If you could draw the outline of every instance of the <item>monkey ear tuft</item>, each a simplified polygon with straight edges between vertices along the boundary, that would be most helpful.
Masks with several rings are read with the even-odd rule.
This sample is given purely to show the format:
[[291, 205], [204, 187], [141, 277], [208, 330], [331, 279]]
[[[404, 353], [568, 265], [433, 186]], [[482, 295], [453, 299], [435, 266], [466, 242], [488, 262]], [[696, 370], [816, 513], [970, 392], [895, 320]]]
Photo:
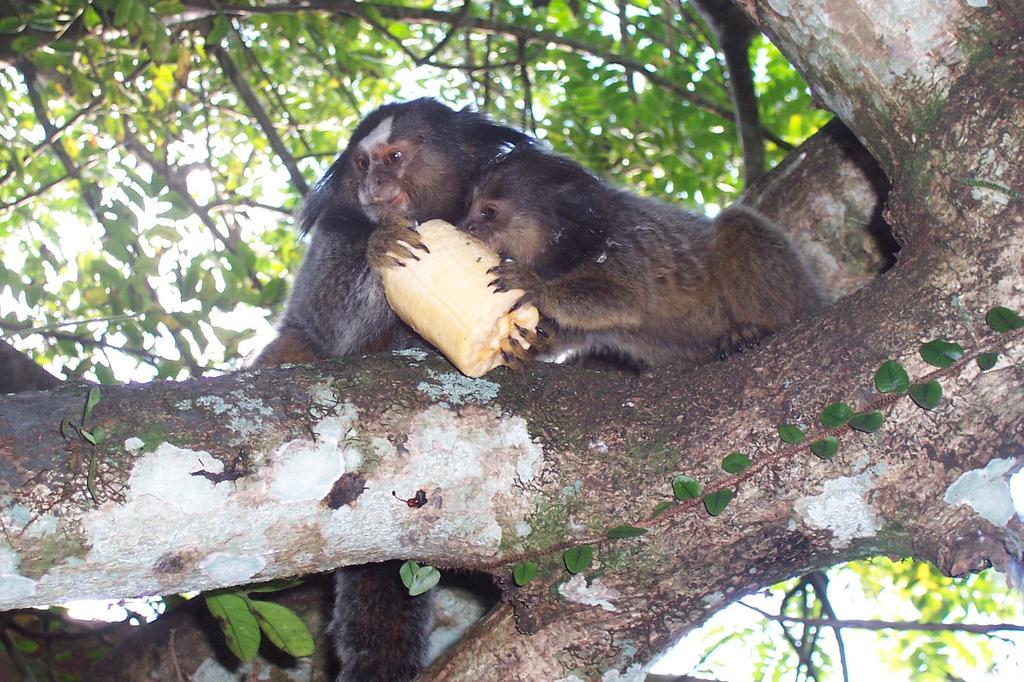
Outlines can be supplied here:
[[334, 162], [317, 182], [311, 191], [305, 198], [297, 218], [303, 237], [311, 230], [328, 209], [337, 193], [337, 185], [348, 161], [348, 153], [346, 149]]
[[535, 141], [531, 136], [508, 126], [502, 125], [492, 121], [484, 115], [470, 110], [468, 107], [456, 112], [457, 121], [464, 132], [463, 139], [468, 140], [477, 151], [490, 158], [513, 149], [530, 147]]

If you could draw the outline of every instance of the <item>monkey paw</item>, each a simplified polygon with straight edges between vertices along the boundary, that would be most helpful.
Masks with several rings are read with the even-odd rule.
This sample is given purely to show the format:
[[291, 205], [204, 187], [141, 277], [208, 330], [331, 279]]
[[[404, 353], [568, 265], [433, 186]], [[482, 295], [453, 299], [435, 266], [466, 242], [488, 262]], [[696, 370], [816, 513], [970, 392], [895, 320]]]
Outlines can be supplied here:
[[763, 335], [755, 326], [748, 324], [743, 324], [729, 332], [719, 339], [718, 345], [719, 355], [720, 359], [724, 359], [730, 355], [754, 348], [758, 345]]
[[429, 249], [422, 242], [414, 221], [406, 216], [398, 215], [383, 216], [380, 223], [371, 235], [367, 244], [367, 259], [372, 267], [378, 270], [387, 267], [404, 267], [406, 260], [420, 260], [419, 256], [414, 252], [419, 251], [429, 254]]
[[496, 277], [488, 283], [496, 293], [501, 293], [514, 290], [520, 290], [525, 292], [510, 309], [515, 310], [526, 303], [532, 303], [541, 309], [539, 304], [542, 297], [543, 281], [533, 272], [510, 259], [503, 259], [500, 264], [489, 269], [487, 273]]
[[543, 328], [538, 326], [531, 330], [516, 325], [515, 332], [510, 336], [504, 339], [500, 343], [501, 354], [505, 365], [512, 369], [521, 369], [536, 356], [545, 354], [550, 346], [550, 338], [548, 332]]

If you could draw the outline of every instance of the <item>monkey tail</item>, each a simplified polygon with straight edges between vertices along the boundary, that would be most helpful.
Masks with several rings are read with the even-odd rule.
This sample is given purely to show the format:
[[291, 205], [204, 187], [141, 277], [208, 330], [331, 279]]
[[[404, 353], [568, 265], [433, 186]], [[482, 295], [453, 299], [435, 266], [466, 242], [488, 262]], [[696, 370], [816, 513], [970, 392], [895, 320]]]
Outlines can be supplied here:
[[430, 592], [414, 597], [410, 597], [399, 577], [400, 561], [345, 567], [335, 571], [335, 607], [330, 629], [340, 667], [337, 682], [400, 682], [412, 679], [424, 666], [428, 648], [428, 635], [432, 613], [432, 598]]

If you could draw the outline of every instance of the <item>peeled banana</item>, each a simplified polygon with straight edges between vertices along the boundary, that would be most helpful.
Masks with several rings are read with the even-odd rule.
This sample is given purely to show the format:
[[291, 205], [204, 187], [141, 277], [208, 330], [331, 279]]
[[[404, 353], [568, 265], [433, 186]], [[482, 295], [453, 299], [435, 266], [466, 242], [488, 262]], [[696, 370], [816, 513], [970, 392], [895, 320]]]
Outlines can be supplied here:
[[404, 259], [405, 267], [391, 266], [381, 268], [380, 273], [388, 302], [399, 317], [439, 350], [465, 375], [478, 378], [497, 366], [506, 364], [531, 346], [527, 336], [532, 338], [540, 317], [538, 310], [532, 304], [525, 304], [515, 310], [510, 310], [524, 293], [520, 289], [497, 293], [488, 284], [495, 277], [486, 270], [499, 264], [499, 257], [485, 243], [441, 220], [432, 220], [416, 227], [423, 244], [429, 248], [429, 253], [417, 249], [418, 260]]

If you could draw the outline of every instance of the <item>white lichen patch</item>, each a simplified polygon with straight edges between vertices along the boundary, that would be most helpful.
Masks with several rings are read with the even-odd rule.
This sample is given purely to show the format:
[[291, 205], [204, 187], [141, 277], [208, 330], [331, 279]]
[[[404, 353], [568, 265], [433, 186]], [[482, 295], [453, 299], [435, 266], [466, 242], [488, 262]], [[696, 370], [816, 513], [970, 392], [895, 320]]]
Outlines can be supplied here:
[[487, 404], [496, 398], [500, 388], [498, 384], [484, 379], [473, 379], [454, 372], [436, 372], [428, 370], [428, 375], [433, 383], [425, 381], [419, 383], [417, 389], [436, 401], [443, 401], [452, 405], [477, 404]]
[[127, 452], [134, 455], [140, 453], [144, 445], [144, 441], [140, 438], [134, 436], [127, 438], [124, 442], [124, 447]]
[[833, 536], [830, 543], [833, 548], [839, 549], [847, 546], [859, 538], [873, 537], [882, 526], [882, 520], [875, 512], [867, 500], [867, 495], [872, 489], [875, 476], [885, 472], [874, 466], [872, 469], [853, 477], [842, 477], [826, 482], [822, 494], [801, 498], [795, 505], [795, 509], [807, 526], [829, 530]]
[[273, 412], [261, 399], [246, 395], [241, 389], [230, 392], [227, 399], [215, 395], [203, 396], [193, 399], [182, 400], [177, 405], [180, 410], [189, 411], [198, 407], [204, 408], [219, 416], [227, 416], [227, 427], [237, 435], [231, 442], [236, 443], [247, 442], [261, 432], [263, 427], [263, 418], [271, 416]]
[[418, 361], [423, 361], [427, 359], [428, 353], [424, 350], [420, 348], [407, 348], [409, 349], [395, 350], [391, 352], [397, 356], [409, 358]]
[[33, 596], [36, 592], [36, 581], [18, 574], [17, 569], [21, 558], [8, 546], [0, 545], [0, 604]]
[[0, 525], [8, 536], [15, 536], [29, 538], [39, 538], [56, 533], [58, 526], [58, 519], [53, 514], [37, 512], [24, 505], [13, 502], [13, 498], [4, 495], [0, 500]]
[[1005, 526], [1014, 515], [1014, 505], [1010, 489], [1009, 472], [1018, 464], [1014, 458], [994, 459], [983, 468], [965, 472], [948, 488], [944, 496], [944, 501], [953, 506], [968, 505], [978, 514], [996, 526]]
[[560, 585], [558, 589], [559, 593], [570, 602], [591, 606], [597, 606], [608, 612], [616, 612], [618, 608], [614, 602], [622, 597], [619, 591], [604, 584], [601, 578], [595, 578], [588, 584], [584, 575], [580, 573], [575, 575], [568, 581]]
[[345, 472], [355, 470], [362, 462], [362, 455], [354, 445], [355, 434], [352, 428], [357, 416], [355, 405], [345, 403], [338, 406], [335, 413], [324, 417], [313, 426], [315, 441], [295, 440], [287, 442], [279, 447], [273, 458], [270, 491], [277, 498], [285, 501], [320, 500], [330, 492], [334, 482]]
[[266, 566], [266, 562], [263, 558], [255, 556], [243, 556], [221, 552], [214, 552], [203, 559], [199, 564], [199, 568], [218, 584], [243, 584], [249, 582]]
[[[443, 554], [442, 546], [456, 537], [479, 555], [490, 556], [498, 550], [502, 537], [502, 521], [525, 515], [531, 505], [518, 488], [529, 483], [539, 475], [543, 461], [541, 448], [530, 439], [524, 419], [502, 416], [493, 411], [466, 409], [459, 416], [439, 407], [431, 407], [413, 417], [401, 457], [396, 457], [394, 443], [381, 450], [382, 464], [367, 481], [363, 493], [350, 504], [337, 509], [324, 531], [324, 544], [329, 548], [343, 542], [348, 548], [365, 544], [367, 550], [387, 539], [384, 544], [406, 548], [423, 557], [433, 552]], [[392, 491], [402, 498], [413, 497], [418, 489], [427, 492], [428, 504], [418, 509], [402, 506], [404, 513], [395, 513], [397, 502]]]
[[715, 607], [725, 602], [725, 595], [721, 592], [716, 591], [705, 595], [700, 600], [709, 607]]

